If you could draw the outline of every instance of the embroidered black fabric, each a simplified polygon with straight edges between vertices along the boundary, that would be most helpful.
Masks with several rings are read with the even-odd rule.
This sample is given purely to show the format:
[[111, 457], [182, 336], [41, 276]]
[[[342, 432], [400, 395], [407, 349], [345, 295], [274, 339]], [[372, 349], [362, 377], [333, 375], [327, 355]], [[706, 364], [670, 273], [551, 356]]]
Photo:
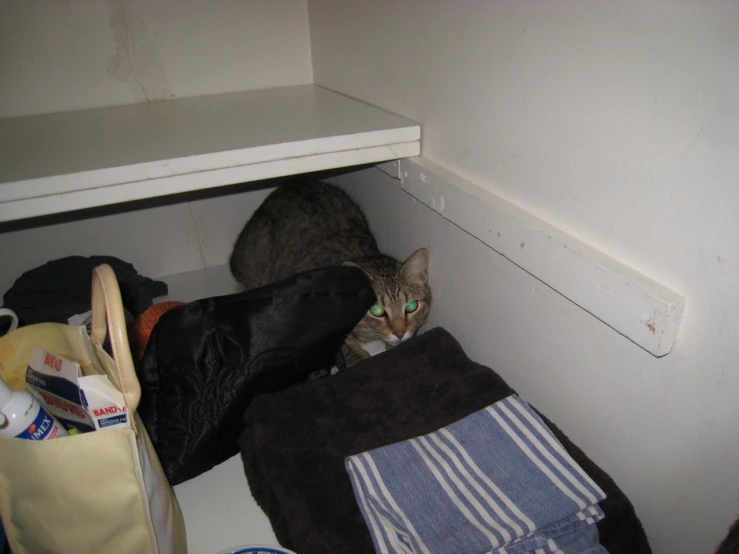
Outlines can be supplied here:
[[138, 411], [148, 431], [170, 483], [174, 485], [195, 477], [239, 452], [237, 440], [244, 427], [243, 413], [257, 394], [275, 392], [308, 380], [313, 373], [331, 368], [345, 338], [375, 301], [375, 295], [365, 274], [355, 267], [337, 267], [310, 271], [261, 288], [243, 293], [200, 300], [167, 311], [154, 328], [138, 371], [143, 394]]

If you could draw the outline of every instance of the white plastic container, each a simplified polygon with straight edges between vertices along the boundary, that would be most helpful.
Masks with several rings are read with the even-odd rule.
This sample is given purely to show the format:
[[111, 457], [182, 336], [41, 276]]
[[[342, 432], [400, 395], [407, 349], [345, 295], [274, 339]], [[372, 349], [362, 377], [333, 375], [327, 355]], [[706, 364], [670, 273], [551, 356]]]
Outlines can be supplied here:
[[0, 379], [0, 434], [7, 436], [31, 440], [47, 440], [68, 435], [68, 433], [48, 411], [42, 407], [38, 400], [32, 396], [28, 392], [12, 390]]

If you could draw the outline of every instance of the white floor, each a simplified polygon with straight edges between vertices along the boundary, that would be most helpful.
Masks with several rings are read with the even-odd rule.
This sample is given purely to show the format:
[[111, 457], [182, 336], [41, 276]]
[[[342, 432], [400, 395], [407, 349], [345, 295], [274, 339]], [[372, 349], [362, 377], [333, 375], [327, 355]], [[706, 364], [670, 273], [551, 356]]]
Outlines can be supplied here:
[[185, 519], [188, 547], [188, 554], [215, 554], [232, 547], [251, 544], [278, 545], [271, 526], [262, 510], [258, 507], [251, 494], [244, 474], [241, 458], [237, 455], [199, 477], [178, 485], [174, 489]]
[[[189, 554], [215, 554], [233, 547], [251, 544], [278, 545], [270, 523], [251, 495], [244, 472], [240, 456], [236, 455], [222, 464], [196, 478], [174, 487], [186, 524]], [[169, 299], [185, 301], [237, 292], [237, 287], [225, 265], [216, 268], [163, 278], [169, 285]]]

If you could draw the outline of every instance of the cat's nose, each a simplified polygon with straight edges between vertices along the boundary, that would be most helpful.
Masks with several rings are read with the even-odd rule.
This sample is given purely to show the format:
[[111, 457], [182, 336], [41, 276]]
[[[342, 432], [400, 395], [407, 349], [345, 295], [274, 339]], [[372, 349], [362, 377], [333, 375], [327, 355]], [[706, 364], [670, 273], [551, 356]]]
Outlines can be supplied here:
[[393, 334], [398, 338], [402, 339], [406, 331], [405, 322], [400, 319], [396, 319], [391, 322], [391, 326]]

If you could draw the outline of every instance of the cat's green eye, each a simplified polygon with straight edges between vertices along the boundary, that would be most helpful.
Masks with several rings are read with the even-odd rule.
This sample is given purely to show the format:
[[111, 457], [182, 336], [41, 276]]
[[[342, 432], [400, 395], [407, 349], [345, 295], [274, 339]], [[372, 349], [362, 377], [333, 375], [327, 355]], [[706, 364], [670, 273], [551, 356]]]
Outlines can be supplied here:
[[373, 305], [370, 310], [370, 312], [373, 316], [377, 317], [381, 317], [383, 316], [385, 312], [384, 308], [378, 305]]
[[418, 306], [418, 302], [417, 300], [413, 300], [409, 302], [406, 305], [405, 309], [407, 313], [411, 313], [417, 310]]

